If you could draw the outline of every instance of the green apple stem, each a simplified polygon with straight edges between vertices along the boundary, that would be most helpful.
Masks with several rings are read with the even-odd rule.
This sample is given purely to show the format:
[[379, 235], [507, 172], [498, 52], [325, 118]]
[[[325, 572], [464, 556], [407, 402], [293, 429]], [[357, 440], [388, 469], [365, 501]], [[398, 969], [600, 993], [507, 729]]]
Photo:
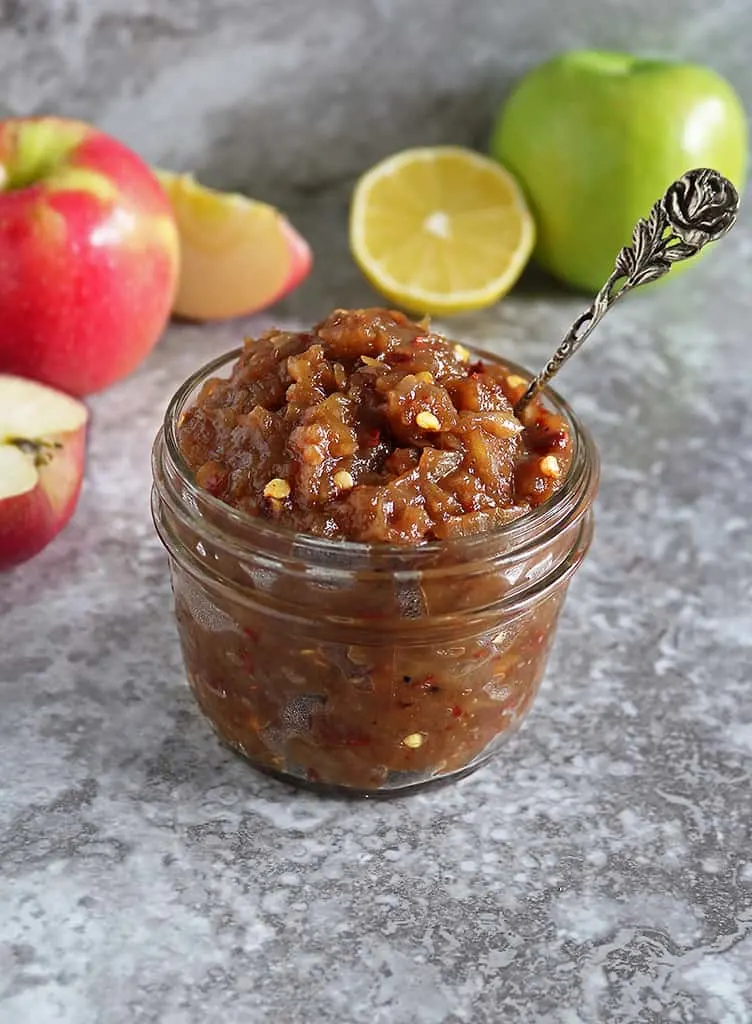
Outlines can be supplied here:
[[5, 124], [4, 148], [0, 161], [0, 191], [19, 190], [49, 177], [67, 162], [77, 147], [90, 131], [87, 125], [76, 121], [70, 121], [55, 117], [9, 119]]
[[640, 218], [633, 231], [631, 245], [623, 247], [617, 256], [614, 270], [596, 296], [590, 307], [579, 316], [543, 370], [532, 380], [525, 393], [515, 405], [514, 412], [519, 418], [529, 403], [582, 345], [612, 306], [630, 290], [660, 278], [668, 272], [674, 263], [690, 258], [708, 243], [718, 240], [734, 225], [738, 214], [739, 197], [735, 186], [717, 171], [702, 168], [689, 171], [671, 185], [663, 197], [655, 203], [647, 219]]

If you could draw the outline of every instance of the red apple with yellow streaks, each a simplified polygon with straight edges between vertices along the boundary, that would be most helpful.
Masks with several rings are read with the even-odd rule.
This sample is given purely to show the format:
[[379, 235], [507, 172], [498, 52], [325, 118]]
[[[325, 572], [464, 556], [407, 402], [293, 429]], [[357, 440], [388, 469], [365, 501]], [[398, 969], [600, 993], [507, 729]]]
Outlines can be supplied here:
[[122, 143], [86, 123], [54, 117], [0, 120], [0, 372], [32, 377], [78, 397], [97, 391], [125, 376], [148, 354], [160, 336], [170, 312], [179, 268], [178, 237], [169, 201], [148, 165]]
[[83, 403], [68, 395], [34, 381], [0, 373], [0, 570], [7, 569], [28, 559], [43, 549], [64, 527], [74, 512], [81, 486], [84, 469], [87, 410]]

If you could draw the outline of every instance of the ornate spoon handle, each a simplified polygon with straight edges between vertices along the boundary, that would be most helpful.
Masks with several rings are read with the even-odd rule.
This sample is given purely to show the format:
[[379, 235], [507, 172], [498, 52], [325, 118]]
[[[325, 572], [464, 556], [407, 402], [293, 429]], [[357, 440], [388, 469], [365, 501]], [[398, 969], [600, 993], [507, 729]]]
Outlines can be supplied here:
[[672, 184], [662, 199], [655, 203], [647, 219], [639, 219], [633, 231], [631, 245], [622, 248], [617, 257], [614, 270], [593, 301], [590, 307], [579, 316], [545, 367], [531, 382], [526, 392], [515, 405], [515, 414], [519, 417], [527, 405], [573, 354], [577, 352], [610, 308], [630, 290], [661, 277], [671, 269], [672, 264], [694, 256], [705, 245], [720, 238], [733, 226], [738, 214], [739, 196], [733, 184], [718, 172], [711, 169], [693, 169]]

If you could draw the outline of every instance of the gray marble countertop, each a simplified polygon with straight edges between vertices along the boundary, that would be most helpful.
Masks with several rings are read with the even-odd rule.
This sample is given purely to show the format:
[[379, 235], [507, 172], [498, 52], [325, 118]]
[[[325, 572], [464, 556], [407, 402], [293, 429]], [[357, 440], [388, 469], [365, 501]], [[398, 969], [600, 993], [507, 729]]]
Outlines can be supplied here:
[[[181, 668], [164, 554], [150, 526], [149, 447], [168, 398], [190, 369], [273, 319], [215, 327], [174, 326], [137, 374], [94, 400], [88, 475], [78, 513], [64, 534], [38, 559], [2, 578], [0, 662], [0, 1023], [5, 1024], [573, 1024], [747, 1024], [752, 1017], [752, 702], [749, 689], [752, 659], [752, 418], [750, 412], [752, 293], [746, 284], [752, 239], [744, 224], [699, 267], [673, 284], [623, 304], [562, 377], [560, 387], [596, 433], [604, 464], [595, 547], [572, 586], [546, 683], [525, 729], [491, 766], [452, 787], [391, 802], [340, 802], [298, 792], [256, 774], [219, 745], [190, 698]], [[583, 303], [532, 280], [495, 310], [453, 322], [452, 332], [537, 367]], [[276, 321], [313, 321], [331, 306], [374, 301], [344, 256], [342, 211], [320, 199], [307, 229], [323, 258], [310, 281], [273, 315]]]

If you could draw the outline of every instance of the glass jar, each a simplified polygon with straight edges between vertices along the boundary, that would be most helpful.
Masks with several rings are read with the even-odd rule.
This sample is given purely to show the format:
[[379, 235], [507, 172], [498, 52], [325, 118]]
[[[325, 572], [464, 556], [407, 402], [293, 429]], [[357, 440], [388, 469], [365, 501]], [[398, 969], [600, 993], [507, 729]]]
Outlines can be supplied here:
[[[198, 703], [221, 738], [259, 769], [294, 783], [366, 796], [391, 795], [467, 774], [486, 762], [517, 729], [536, 697], [568, 584], [590, 545], [593, 529], [591, 507], [598, 482], [598, 457], [591, 438], [559, 396], [549, 389], [545, 401], [570, 424], [574, 456], [564, 484], [549, 500], [521, 518], [488, 533], [411, 547], [346, 542], [299, 534], [235, 510], [196, 486], [178, 448], [176, 430], [182, 414], [194, 401], [207, 378], [228, 375], [241, 350], [235, 350], [201, 368], [174, 395], [154, 445], [152, 507], [156, 528], [168, 552], [178, 627], [188, 679]], [[484, 361], [500, 364], [499, 358], [475, 350]], [[521, 367], [502, 361], [510, 371], [528, 376]]]

